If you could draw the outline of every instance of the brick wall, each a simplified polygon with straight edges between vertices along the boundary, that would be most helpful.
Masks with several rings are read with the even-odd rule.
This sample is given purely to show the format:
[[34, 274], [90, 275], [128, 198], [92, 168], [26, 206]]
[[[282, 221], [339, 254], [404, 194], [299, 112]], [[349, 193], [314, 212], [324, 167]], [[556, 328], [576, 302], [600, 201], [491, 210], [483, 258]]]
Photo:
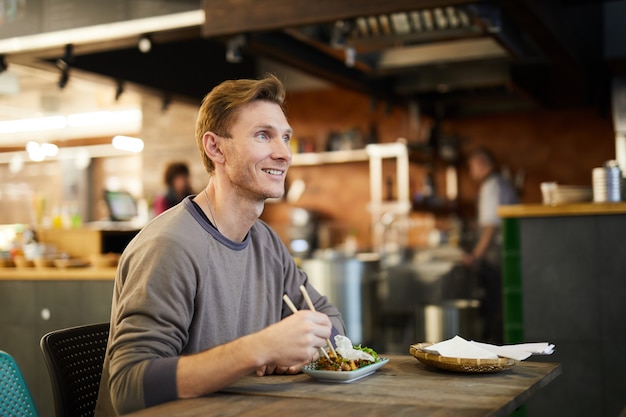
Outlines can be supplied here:
[[[614, 158], [614, 139], [610, 117], [601, 115], [597, 111], [584, 109], [555, 111], [546, 110], [476, 117], [445, 121], [442, 125], [443, 136], [454, 136], [460, 140], [464, 152], [478, 145], [489, 147], [502, 165], [506, 165], [514, 174], [523, 168], [526, 178], [521, 197], [523, 203], [537, 203], [541, 201], [539, 183], [543, 181], [556, 181], [564, 184], [591, 185], [591, 169], [608, 159]], [[326, 137], [331, 130], [344, 130], [354, 127], [366, 131], [373, 122], [378, 127], [379, 142], [387, 142], [403, 137], [413, 140], [420, 134], [410, 122], [406, 109], [397, 106], [389, 111], [380, 103], [373, 109], [370, 97], [339, 89], [329, 89], [289, 94], [287, 105], [288, 118], [299, 139], [313, 140], [316, 150], [323, 150]], [[366, 208], [369, 196], [367, 163], [352, 163], [344, 165], [329, 165], [318, 167], [291, 167], [287, 182], [299, 178], [305, 180], [308, 187], [297, 206], [322, 212], [332, 227], [340, 229], [334, 236], [340, 240], [348, 230], [357, 230], [361, 248], [366, 248], [370, 241], [370, 218]], [[472, 218], [477, 185], [469, 180], [466, 166], [463, 162], [459, 167], [459, 192], [461, 215], [466, 218]], [[285, 203], [267, 205], [263, 217], [274, 226], [287, 239], [289, 206]], [[411, 164], [411, 191], [419, 187], [424, 179], [425, 166]], [[435, 181], [440, 192], [444, 192], [443, 170], [440, 166], [435, 173]], [[412, 242], [425, 243], [427, 229], [415, 230]], [[446, 215], [439, 214], [435, 217], [445, 226]], [[428, 215], [413, 213], [417, 216], [428, 218]]]

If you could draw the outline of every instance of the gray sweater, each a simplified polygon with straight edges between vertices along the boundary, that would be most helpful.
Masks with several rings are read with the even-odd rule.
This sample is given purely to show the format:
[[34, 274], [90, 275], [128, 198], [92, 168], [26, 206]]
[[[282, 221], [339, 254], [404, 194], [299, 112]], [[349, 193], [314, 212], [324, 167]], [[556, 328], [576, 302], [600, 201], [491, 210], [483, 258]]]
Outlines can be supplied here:
[[298, 286], [305, 284], [317, 310], [330, 316], [335, 331], [345, 335], [343, 322], [337, 309], [308, 284], [306, 275], [298, 269], [286, 248], [275, 233], [262, 221], [256, 221], [242, 243], [230, 241], [216, 230], [198, 206], [189, 198], [147, 224], [123, 252], [117, 272], [113, 297], [110, 334], [95, 417], [125, 413], [176, 399], [176, 369], [178, 356], [200, 352], [262, 329], [291, 314], [281, 299], [286, 292], [299, 309], [307, 308]]

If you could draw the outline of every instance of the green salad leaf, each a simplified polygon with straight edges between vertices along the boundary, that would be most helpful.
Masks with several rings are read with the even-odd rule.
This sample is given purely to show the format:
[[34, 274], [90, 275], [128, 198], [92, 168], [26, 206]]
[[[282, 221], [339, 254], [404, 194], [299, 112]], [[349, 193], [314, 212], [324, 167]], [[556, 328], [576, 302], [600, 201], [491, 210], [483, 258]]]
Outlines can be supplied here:
[[375, 351], [371, 348], [363, 346], [362, 347], [360, 343], [358, 346], [354, 345], [353, 347], [355, 350], [359, 350], [364, 351], [364, 352], [369, 354], [374, 358], [374, 362], [376, 362], [378, 359], [378, 355], [376, 351]]

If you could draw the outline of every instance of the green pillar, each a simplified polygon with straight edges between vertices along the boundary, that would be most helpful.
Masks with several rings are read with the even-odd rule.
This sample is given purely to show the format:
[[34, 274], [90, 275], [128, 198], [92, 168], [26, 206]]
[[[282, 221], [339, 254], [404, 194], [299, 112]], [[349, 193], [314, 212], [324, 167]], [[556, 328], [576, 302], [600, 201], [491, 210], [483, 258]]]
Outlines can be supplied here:
[[502, 254], [503, 258], [503, 310], [504, 342], [507, 344], [524, 343], [523, 324], [522, 289], [521, 270], [520, 235], [519, 218], [505, 218], [502, 222], [503, 250]]

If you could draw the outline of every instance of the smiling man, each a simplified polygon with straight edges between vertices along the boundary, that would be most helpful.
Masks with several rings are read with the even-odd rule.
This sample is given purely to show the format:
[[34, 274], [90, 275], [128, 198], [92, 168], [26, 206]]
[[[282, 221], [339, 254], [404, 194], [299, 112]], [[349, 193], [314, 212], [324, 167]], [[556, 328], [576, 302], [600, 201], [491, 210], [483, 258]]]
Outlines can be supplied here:
[[[298, 269], [277, 235], [259, 219], [265, 200], [283, 196], [285, 177], [291, 162], [289, 142], [293, 133], [282, 109], [285, 93], [281, 82], [272, 75], [263, 79], [227, 81], [214, 88], [203, 100], [196, 123], [196, 140], [210, 179], [205, 189], [150, 222], [127, 247], [120, 260], [114, 288], [110, 335], [95, 416], [107, 416], [125, 413], [180, 398], [190, 398], [214, 392], [253, 372], [260, 376], [276, 373], [298, 373], [303, 365], [318, 357], [317, 351], [333, 333], [346, 334], [339, 311], [308, 284], [306, 275]], [[299, 290], [299, 285], [305, 285], [318, 312], [304, 309], [306, 305]], [[301, 310], [293, 315], [281, 301], [286, 292]]]

